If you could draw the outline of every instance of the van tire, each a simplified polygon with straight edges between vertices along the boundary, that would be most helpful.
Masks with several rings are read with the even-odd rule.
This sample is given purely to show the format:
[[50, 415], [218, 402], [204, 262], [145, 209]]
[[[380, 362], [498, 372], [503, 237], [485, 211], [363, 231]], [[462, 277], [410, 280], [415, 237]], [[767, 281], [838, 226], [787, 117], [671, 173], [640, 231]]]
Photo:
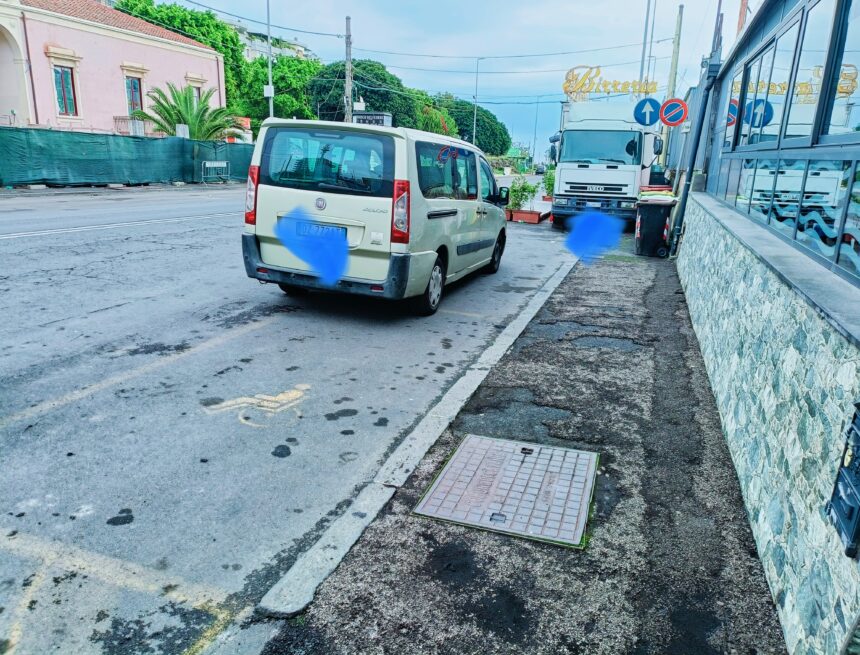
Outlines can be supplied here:
[[292, 296], [300, 296], [305, 295], [309, 292], [306, 288], [292, 285], [284, 283], [279, 283], [278, 285], [281, 290], [286, 294]]
[[446, 266], [443, 258], [438, 255], [431, 271], [427, 286], [422, 294], [413, 300], [413, 308], [416, 313], [423, 316], [434, 315], [441, 303], [444, 291], [446, 272]]
[[504, 232], [501, 232], [497, 238], [494, 247], [492, 256], [490, 261], [484, 268], [484, 272], [488, 274], [494, 274], [498, 272], [500, 265], [502, 256], [504, 252], [505, 244], [506, 240]]

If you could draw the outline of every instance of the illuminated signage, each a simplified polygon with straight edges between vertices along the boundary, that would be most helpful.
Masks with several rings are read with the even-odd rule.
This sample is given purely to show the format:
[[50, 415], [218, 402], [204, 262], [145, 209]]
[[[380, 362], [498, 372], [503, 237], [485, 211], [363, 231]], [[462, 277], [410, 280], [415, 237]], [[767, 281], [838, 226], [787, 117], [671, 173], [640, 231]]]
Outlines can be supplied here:
[[583, 66], [577, 66], [567, 72], [563, 86], [564, 91], [571, 101], [578, 101], [587, 100], [587, 94], [651, 94], [657, 92], [657, 82], [648, 80], [625, 81], [605, 79], [601, 77], [601, 67]]

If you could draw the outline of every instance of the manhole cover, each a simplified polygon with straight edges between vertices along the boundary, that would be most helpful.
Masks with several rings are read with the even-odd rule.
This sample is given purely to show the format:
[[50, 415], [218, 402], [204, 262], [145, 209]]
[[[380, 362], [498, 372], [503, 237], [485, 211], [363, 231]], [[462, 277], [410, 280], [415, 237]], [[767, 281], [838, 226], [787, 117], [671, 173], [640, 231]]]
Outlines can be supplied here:
[[421, 515], [504, 533], [581, 548], [593, 489], [598, 457], [595, 453], [523, 442], [496, 439], [470, 434], [464, 440], [421, 499], [414, 511]]

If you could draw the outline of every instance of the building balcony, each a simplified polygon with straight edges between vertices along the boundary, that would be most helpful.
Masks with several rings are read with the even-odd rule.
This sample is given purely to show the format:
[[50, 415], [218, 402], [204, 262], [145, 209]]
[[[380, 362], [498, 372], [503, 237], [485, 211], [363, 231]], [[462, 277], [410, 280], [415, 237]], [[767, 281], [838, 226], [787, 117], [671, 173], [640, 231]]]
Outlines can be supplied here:
[[114, 116], [114, 132], [121, 135], [132, 136], [162, 137], [167, 136], [162, 132], [157, 130], [152, 121], [144, 120], [143, 121], [134, 119], [129, 116]]

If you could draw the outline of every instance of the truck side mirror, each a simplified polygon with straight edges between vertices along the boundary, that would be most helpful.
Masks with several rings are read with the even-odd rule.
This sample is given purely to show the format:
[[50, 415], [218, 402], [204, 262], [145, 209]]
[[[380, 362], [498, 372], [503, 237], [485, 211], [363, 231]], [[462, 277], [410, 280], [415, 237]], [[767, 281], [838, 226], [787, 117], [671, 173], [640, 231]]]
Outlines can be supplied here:
[[662, 137], [656, 136], [654, 140], [654, 144], [653, 149], [655, 155], [660, 155], [663, 151], [664, 143]]

